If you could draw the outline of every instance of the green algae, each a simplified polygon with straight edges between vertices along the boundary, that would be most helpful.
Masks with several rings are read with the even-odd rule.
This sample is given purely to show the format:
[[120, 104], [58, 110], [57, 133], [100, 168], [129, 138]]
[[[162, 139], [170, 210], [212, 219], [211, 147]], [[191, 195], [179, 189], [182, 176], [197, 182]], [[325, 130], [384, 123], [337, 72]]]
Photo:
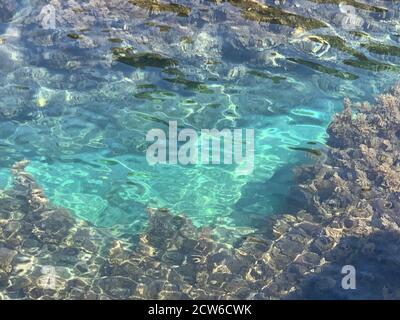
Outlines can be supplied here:
[[139, 89], [157, 89], [157, 86], [153, 84], [138, 84], [136, 87]]
[[319, 38], [329, 43], [330, 46], [342, 52], [347, 53], [354, 56], [359, 56], [363, 55], [356, 50], [348, 46], [346, 40], [338, 36], [330, 35], [319, 34], [314, 37], [309, 37], [310, 40], [315, 42], [319, 42]]
[[128, 47], [123, 48], [112, 48], [112, 51], [114, 59], [119, 62], [136, 68], [144, 68], [149, 67], [160, 68], [162, 69], [168, 67], [177, 65], [177, 61], [175, 59], [163, 56], [161, 54], [150, 52], [135, 53], [132, 48]]
[[191, 9], [185, 6], [175, 3], [163, 3], [156, 0], [130, 0], [129, 3], [141, 8], [147, 10], [151, 13], [156, 13], [167, 12], [174, 13], [181, 17], [188, 17], [191, 11]]
[[118, 38], [108, 38], [108, 41], [112, 43], [122, 43], [123, 41], [122, 39]]
[[336, 5], [343, 4], [350, 5], [354, 7], [355, 8], [373, 12], [382, 13], [384, 13], [388, 11], [386, 8], [374, 6], [353, 0], [309, 0], [311, 1], [320, 4], [338, 4]]
[[[357, 58], [363, 60], [369, 60], [364, 54], [360, 52], [355, 49], [348, 46], [346, 40], [338, 36], [326, 35], [320, 35], [315, 36], [321, 38], [326, 41], [334, 48], [342, 52], [347, 53]], [[368, 50], [368, 51], [376, 53], [383, 54], [400, 55], [400, 48], [395, 46], [385, 45], [381, 43], [373, 42], [366, 43], [360, 45]], [[367, 34], [361, 33], [361, 35], [359, 31], [358, 35], [367, 37]], [[310, 40], [315, 41], [313, 37], [310, 37]]]
[[311, 18], [304, 17], [291, 13], [285, 11], [277, 7], [270, 7], [252, 0], [227, 0], [227, 2], [236, 7], [240, 8], [242, 13], [242, 17], [249, 20], [255, 21], [259, 23], [263, 22], [287, 26], [294, 28], [299, 28], [307, 30], [322, 28], [328, 27], [324, 22]]
[[343, 63], [350, 66], [367, 70], [377, 72], [383, 72], [387, 71], [392, 72], [396, 72], [396, 73], [400, 72], [400, 67], [395, 65], [380, 62], [368, 59], [344, 59]]
[[146, 26], [158, 28], [160, 32], [167, 32], [171, 30], [173, 28], [167, 25], [159, 24], [158, 24], [154, 22], [148, 22], [144, 24], [146, 25]]
[[183, 102], [184, 104], [189, 105], [194, 105], [198, 103], [194, 100], [192, 99], [191, 99], [185, 99]]
[[[159, 123], [160, 124], [167, 126], [169, 126], [169, 122], [167, 120], [161, 119], [158, 117], [144, 113], [140, 112], [136, 112], [135, 114], [140, 118], [146, 121]], [[179, 129], [179, 126], [178, 127]]]
[[170, 91], [161, 90], [159, 91], [155, 92], [165, 97], [175, 97], [176, 95], [175, 93]]
[[[368, 57], [362, 53], [348, 46], [346, 42], [343, 38], [337, 36], [327, 35], [319, 35], [316, 37], [320, 37], [326, 41], [334, 48], [340, 51], [351, 55], [357, 59], [347, 59], [343, 60], [343, 63], [350, 66], [367, 70], [379, 72], [383, 71], [398, 72], [400, 70], [398, 66], [386, 63], [373, 60]], [[396, 54], [399, 52], [393, 49], [398, 48], [396, 47], [389, 46], [389, 48], [385, 47], [379, 48], [376, 44], [370, 47], [369, 46], [369, 51], [374, 50], [378, 52], [386, 52], [392, 50], [392, 54]], [[368, 50], [368, 47], [365, 48]], [[363, 44], [360, 46], [364, 46]]]
[[182, 71], [177, 68], [165, 68], [163, 71], [164, 74], [172, 75], [178, 77], [185, 77], [185, 75]]
[[349, 31], [349, 35], [350, 34], [359, 38], [368, 38], [370, 37], [369, 34], [361, 31], [357, 31], [351, 30], [353, 31]]
[[19, 85], [18, 85], [13, 86], [18, 90], [20, 90], [27, 91], [31, 89], [27, 86]]
[[295, 147], [289, 146], [289, 149], [296, 151], [302, 151], [311, 154], [315, 156], [322, 156], [322, 152], [320, 150], [311, 148], [299, 147]]
[[70, 33], [66, 35], [68, 36], [66, 37], [68, 37], [75, 40], [81, 39], [81, 36], [78, 34], [74, 33]]
[[177, 95], [173, 92], [164, 90], [159, 90], [156, 85], [150, 84], [143, 84], [141, 85], [137, 85], [138, 90], [139, 89], [150, 89], [152, 90], [138, 92], [134, 94], [134, 97], [138, 99], [144, 100], [155, 101], [162, 101], [166, 100], [163, 98], [174, 97]]
[[146, 91], [144, 92], [139, 92], [134, 94], [134, 97], [141, 100], [146, 100], [154, 102], [162, 102], [163, 100], [162, 98], [153, 96], [154, 95], [158, 93], [155, 91]]
[[72, 11], [75, 13], [79, 14], [80, 13], [84, 13], [88, 11], [83, 8], [74, 7], [76, 8], [72, 8]]
[[152, 92], [148, 91], [143, 91], [145, 92], [139, 92], [134, 94], [134, 97], [138, 99], [147, 100], [152, 101], [156, 99], [152, 96]]
[[215, 109], [217, 109], [221, 107], [221, 104], [219, 103], [211, 103], [207, 104], [207, 107]]
[[278, 76], [269, 74], [261, 71], [255, 70], [251, 70], [247, 73], [253, 76], [260, 77], [260, 78], [272, 80], [273, 83], [277, 84], [287, 79], [286, 77]]
[[209, 94], [213, 93], [214, 92], [210, 89], [209, 89], [207, 85], [202, 82], [190, 80], [185, 78], [179, 77], [175, 77], [177, 78], [164, 78], [164, 80], [174, 84], [178, 84], [183, 85], [185, 89], [202, 93]]
[[118, 165], [121, 164], [117, 161], [112, 159], [102, 159], [98, 161], [104, 164], [112, 166]]
[[369, 52], [378, 54], [383, 55], [396, 56], [400, 57], [400, 47], [385, 44], [377, 42], [371, 42], [367, 43], [364, 43], [360, 46], [368, 50]]
[[221, 64], [221, 62], [216, 60], [209, 59], [204, 62], [206, 65], [216, 65]]
[[346, 80], [355, 80], [359, 78], [358, 76], [348, 72], [340, 71], [334, 68], [329, 67], [313, 62], [301, 59], [293, 58], [287, 58], [289, 61], [303, 65], [308, 67], [314, 70], [340, 78]]

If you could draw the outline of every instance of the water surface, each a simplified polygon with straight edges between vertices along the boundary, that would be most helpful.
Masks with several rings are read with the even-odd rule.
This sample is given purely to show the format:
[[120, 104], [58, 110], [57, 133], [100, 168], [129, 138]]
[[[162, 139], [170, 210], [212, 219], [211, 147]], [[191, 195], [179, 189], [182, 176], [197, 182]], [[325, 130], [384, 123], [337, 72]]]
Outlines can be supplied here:
[[[22, 1], [1, 15], [0, 38], [0, 187], [10, 185], [9, 166], [23, 158], [31, 161], [29, 169], [54, 204], [71, 209], [75, 215], [100, 226], [136, 232], [142, 229], [146, 221], [145, 207], [166, 207], [177, 213], [185, 213], [198, 225], [229, 228], [252, 228], [268, 215], [300, 208], [305, 205], [290, 192], [294, 184], [293, 167], [313, 161], [324, 152], [327, 126], [333, 114], [341, 110], [344, 96], [356, 101], [368, 100], [398, 80], [400, 56], [399, 2], [393, 1], [345, 1], [351, 16], [335, 0], [289, 1], [162, 1], [99, 1], [98, 6], [82, 1], [69, 4], [54, 2], [57, 16], [56, 29], [43, 30], [38, 14], [47, 1]], [[255, 130], [255, 169], [251, 175], [239, 175], [236, 165], [149, 165], [146, 160], [146, 132], [154, 128], [167, 129], [168, 121], [177, 121], [180, 128], [215, 128], [220, 129], [251, 128]]]

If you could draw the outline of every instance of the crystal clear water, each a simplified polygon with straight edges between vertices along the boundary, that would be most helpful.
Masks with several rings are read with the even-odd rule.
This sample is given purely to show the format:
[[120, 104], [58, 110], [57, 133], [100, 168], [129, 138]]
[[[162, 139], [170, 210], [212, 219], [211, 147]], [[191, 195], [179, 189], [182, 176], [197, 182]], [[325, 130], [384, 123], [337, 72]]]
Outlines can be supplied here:
[[[396, 2], [383, 1], [378, 4], [390, 10], [390, 14], [357, 8], [357, 16], [364, 20], [363, 24], [348, 30], [332, 17], [341, 13], [335, 1], [295, 1], [305, 6], [296, 6], [294, 1], [263, 2], [296, 14], [327, 23], [328, 27], [307, 29], [300, 24], [293, 26], [283, 17], [269, 24], [245, 16], [247, 1], [230, 1], [222, 4], [182, 1], [175, 1], [193, 9], [189, 17], [178, 16], [173, 12], [149, 12], [138, 5], [133, 19], [129, 20], [129, 13], [117, 20], [118, 13], [105, 17], [100, 14], [96, 23], [87, 22], [89, 28], [59, 21], [56, 30], [43, 30], [35, 19], [38, 9], [47, 1], [23, 1], [13, 18], [3, 18], [0, 27], [0, 157], [1, 161], [0, 188], [10, 184], [9, 166], [22, 158], [32, 161], [28, 168], [54, 204], [71, 209], [74, 214], [99, 226], [134, 232], [142, 229], [146, 221], [145, 207], [164, 207], [189, 216], [199, 225], [250, 228], [267, 215], [294, 209], [305, 205], [290, 196], [290, 189], [294, 184], [293, 167], [315, 160], [312, 150], [324, 150], [325, 132], [333, 114], [341, 110], [343, 97], [347, 96], [356, 101], [368, 100], [397, 81], [400, 66], [399, 19]], [[177, 121], [180, 128], [229, 128], [253, 128], [255, 132], [255, 169], [251, 175], [239, 175], [235, 165], [148, 165], [145, 155], [147, 146], [145, 135], [152, 127], [167, 130], [167, 121]], [[174, 60], [173, 67], [148, 55], [141, 62], [125, 63], [112, 54], [114, 48], [129, 48], [139, 53], [156, 53]], [[206, 4], [214, 20], [208, 21], [199, 14]], [[235, 13], [240, 20], [240, 27], [235, 27]], [[172, 29], [162, 31], [161, 26], [167, 26]]]

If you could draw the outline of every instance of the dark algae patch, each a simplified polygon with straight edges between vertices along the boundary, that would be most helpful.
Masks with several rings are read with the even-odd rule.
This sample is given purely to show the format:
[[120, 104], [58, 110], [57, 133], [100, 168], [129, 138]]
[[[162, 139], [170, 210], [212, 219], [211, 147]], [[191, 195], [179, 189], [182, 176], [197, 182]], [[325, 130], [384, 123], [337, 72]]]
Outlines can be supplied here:
[[389, 64], [376, 61], [365, 58], [366, 59], [360, 58], [362, 59], [347, 59], [343, 60], [343, 63], [350, 66], [376, 72], [381, 72], [385, 71], [396, 72], [396, 73], [400, 72], [400, 67], [396, 65]]
[[139, 68], [153, 67], [156, 68], [164, 68], [172, 66], [177, 65], [177, 61], [176, 60], [162, 55], [157, 53], [147, 52], [136, 53], [132, 48], [113, 48], [112, 51], [114, 60], [132, 67]]
[[120, 163], [118, 161], [111, 159], [103, 159], [99, 160], [99, 162], [109, 165], [113, 166], [115, 165], [119, 165]]
[[242, 15], [245, 19], [252, 20], [258, 22], [270, 23], [275, 24], [287, 26], [295, 28], [301, 28], [305, 30], [315, 29], [328, 27], [325, 23], [315, 19], [305, 17], [291, 13], [285, 11], [277, 7], [271, 7], [265, 4], [256, 1], [250, 0], [228, 0], [227, 2], [236, 7], [240, 8], [242, 11]]
[[81, 38], [82, 37], [78, 34], [74, 33], [71, 33], [67, 34], [67, 36], [68, 37], [72, 39], [77, 40]]
[[368, 38], [371, 36], [367, 35], [369, 34], [361, 31], [351, 30], [353, 31], [349, 31], [349, 33], [359, 38]]
[[[395, 65], [391, 64], [370, 59], [364, 54], [349, 46], [348, 45], [345, 39], [337, 36], [327, 35], [317, 35], [326, 41], [334, 48], [338, 50], [348, 54], [354, 57], [356, 59], [344, 59], [343, 62], [346, 65], [367, 70], [378, 72], [386, 71], [393, 72], [400, 72], [400, 67]], [[369, 46], [365, 43], [365, 48], [372, 52], [377, 51], [376, 53], [385, 52], [389, 49], [384, 47], [379, 48], [375, 45]], [[391, 49], [396, 53], [398, 53], [396, 47]], [[312, 41], [313, 39], [311, 36], [310, 38]], [[363, 45], [360, 46], [363, 47]]]
[[153, 84], [139, 84], [135, 86], [139, 89], [157, 89], [157, 86]]
[[130, 3], [143, 9], [148, 10], [151, 14], [155, 14], [164, 12], [168, 12], [177, 14], [179, 16], [184, 17], [188, 17], [191, 11], [190, 8], [187, 7], [183, 5], [171, 2], [163, 2], [155, 0], [129, 0], [129, 4]]
[[147, 26], [154, 27], [158, 28], [160, 32], [167, 32], [171, 30], [171, 27], [167, 25], [162, 24], [158, 24], [154, 22], [148, 22], [144, 24]]
[[179, 69], [174, 67], [169, 67], [164, 69], [163, 68], [163, 73], [169, 76], [174, 76], [173, 78], [169, 77], [167, 77], [163, 78], [163, 80], [172, 84], [176, 85], [180, 85], [186, 89], [186, 90], [209, 94], [207, 93], [213, 93], [213, 92], [205, 83], [198, 81], [187, 79], [185, 73]]
[[158, 89], [158, 87], [152, 84], [146, 84], [142, 85], [138, 85], [137, 88], [140, 89], [146, 90], [147, 91], [144, 91], [138, 92], [134, 94], [134, 97], [138, 99], [153, 101], [160, 101], [164, 100], [169, 97], [173, 97], [176, 95], [174, 92], [163, 90]]
[[384, 13], [388, 11], [386, 8], [371, 5], [361, 2], [353, 0], [310, 0], [310, 1], [321, 4], [337, 4], [335, 5], [344, 4], [349, 5], [355, 8], [379, 13]]
[[286, 77], [280, 76], [275, 75], [264, 72], [257, 70], [249, 70], [248, 73], [250, 75], [266, 79], [272, 80], [272, 82], [277, 84], [281, 82], [282, 81], [286, 80]]
[[315, 156], [321, 156], [322, 154], [323, 153], [319, 150], [310, 148], [300, 147], [294, 147], [290, 146], [289, 149], [296, 151], [302, 151], [311, 154]]
[[337, 70], [334, 68], [329, 67], [313, 62], [295, 58], [288, 58], [287, 60], [306, 66], [314, 70], [331, 75], [346, 80], [355, 80], [359, 78], [358, 76], [351, 73]]
[[382, 43], [374, 42], [370, 42], [368, 43], [362, 43], [361, 46], [362, 47], [368, 50], [369, 52], [378, 54], [382, 55], [395, 56], [400, 57], [400, 47], [396, 46], [389, 45]]
[[119, 38], [108, 38], [108, 41], [112, 43], [123, 43], [123, 40]]
[[309, 37], [309, 39], [313, 41], [317, 42], [321, 41], [318, 39], [322, 39], [327, 42], [334, 48], [338, 50], [349, 54], [355, 56], [360, 56], [361, 54], [356, 50], [351, 47], [347, 44], [346, 40], [338, 36], [332, 35], [319, 34], [314, 37]]
[[199, 92], [209, 94], [214, 92], [210, 89], [209, 89], [207, 85], [202, 82], [196, 81], [191, 80], [180, 77], [175, 77], [177, 78], [164, 78], [164, 80], [173, 84], [177, 84], [181, 85], [187, 90]]
[[185, 77], [185, 76], [184, 72], [183, 72], [177, 68], [173, 68], [174, 67], [170, 68], [165, 68], [163, 71], [164, 74], [171, 75], [181, 78]]

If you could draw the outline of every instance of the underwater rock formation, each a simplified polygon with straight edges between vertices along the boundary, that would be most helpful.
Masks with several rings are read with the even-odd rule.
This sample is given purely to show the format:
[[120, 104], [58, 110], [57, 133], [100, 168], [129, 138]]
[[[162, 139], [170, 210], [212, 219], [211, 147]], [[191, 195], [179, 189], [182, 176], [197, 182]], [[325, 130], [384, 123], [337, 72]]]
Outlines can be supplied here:
[[[148, 209], [149, 221], [145, 231], [138, 236], [137, 243], [117, 238], [109, 232], [76, 219], [67, 210], [52, 206], [32, 177], [24, 171], [28, 161], [17, 162], [12, 168], [14, 183], [12, 189], [0, 193], [0, 299], [237, 299], [332, 298], [365, 298], [384, 299], [399, 298], [400, 278], [400, 217], [400, 85], [395, 88], [377, 98], [375, 105], [365, 103], [354, 105], [346, 98], [343, 112], [336, 115], [328, 129], [328, 153], [314, 165], [298, 169], [299, 188], [308, 202], [308, 206], [298, 213], [271, 216], [267, 224], [252, 234], [240, 237], [234, 244], [219, 241], [210, 228], [197, 228], [184, 215], [174, 215], [166, 209]], [[357, 271], [357, 290], [343, 290], [340, 285], [342, 277], [341, 268], [345, 265], [353, 265]]]
[[[309, 201], [309, 214], [299, 213], [293, 216], [276, 217], [277, 222], [272, 228], [273, 232], [279, 227], [278, 235], [286, 241], [300, 232], [307, 235], [303, 246], [291, 256], [296, 258], [285, 266], [281, 274], [271, 285], [275, 289], [279, 283], [289, 284], [295, 289], [288, 297], [307, 298], [382, 298], [398, 297], [398, 289], [400, 284], [397, 270], [399, 266], [398, 254], [399, 230], [400, 195], [399, 191], [400, 165], [399, 125], [400, 121], [400, 85], [378, 97], [376, 103], [372, 106], [367, 103], [352, 105], [348, 99], [344, 100], [344, 111], [336, 116], [328, 128], [329, 138], [327, 143], [329, 148], [326, 158], [315, 166], [299, 169], [299, 179], [307, 182], [300, 185]], [[347, 264], [354, 265], [360, 275], [358, 291], [345, 291], [340, 287], [341, 268]], [[306, 269], [304, 263], [306, 257], [315, 260]], [[305, 232], [301, 225], [307, 226], [309, 232]], [[278, 291], [278, 296], [284, 292]], [[288, 255], [282, 250], [283, 255]]]
[[98, 231], [92, 228], [84, 222], [78, 221], [66, 210], [51, 206], [41, 190], [30, 175], [24, 171], [28, 161], [23, 161], [13, 165], [14, 187], [1, 193], [0, 208], [0, 297], [12, 299], [40, 299], [89, 298], [93, 296], [90, 286], [92, 280], [95, 276], [101, 263], [100, 259], [101, 249], [98, 245], [107, 239]]

